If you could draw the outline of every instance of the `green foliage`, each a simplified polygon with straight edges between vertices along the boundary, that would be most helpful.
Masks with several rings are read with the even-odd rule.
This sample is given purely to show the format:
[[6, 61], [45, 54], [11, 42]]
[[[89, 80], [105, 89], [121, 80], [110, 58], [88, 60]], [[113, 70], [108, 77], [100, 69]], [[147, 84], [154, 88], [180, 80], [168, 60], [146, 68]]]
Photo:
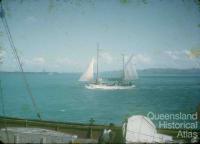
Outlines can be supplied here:
[[2, 0], [3, 7], [5, 12], [5, 15], [9, 17], [11, 16], [11, 14], [9, 6], [9, 2], [13, 2], [12, 1], [4, 0]]
[[130, 1], [128, 0], [121, 0], [119, 1], [123, 4], [126, 4]]
[[54, 0], [49, 0], [49, 3], [48, 8], [49, 12], [52, 12], [55, 7]]
[[194, 2], [198, 7], [200, 12], [200, 0], [194, 0]]
[[143, 3], [146, 4], [148, 3], [147, 0], [142, 0]]

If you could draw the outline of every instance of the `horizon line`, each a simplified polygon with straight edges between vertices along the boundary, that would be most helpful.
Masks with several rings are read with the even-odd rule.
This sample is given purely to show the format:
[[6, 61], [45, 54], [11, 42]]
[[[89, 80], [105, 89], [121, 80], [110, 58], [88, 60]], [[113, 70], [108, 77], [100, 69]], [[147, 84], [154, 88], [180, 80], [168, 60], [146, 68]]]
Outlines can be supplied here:
[[[200, 68], [146, 68], [142, 69], [137, 69], [138, 71], [153, 70], [168, 70], [166, 69], [171, 70], [180, 70], [178, 71], [182, 70], [180, 71], [193, 70], [200, 70]], [[57, 71], [23, 71], [26, 73], [82, 73], [85, 71], [81, 72], [75, 71], [74, 72], [70, 71], [72, 72], [68, 71], [69, 72], [65, 71], [61, 71], [63, 72]], [[109, 72], [119, 72], [122, 70], [103, 70], [105, 71], [101, 71], [100, 73]], [[17, 70], [13, 71], [0, 70], [0, 72], [16, 72], [20, 73], [22, 71]]]

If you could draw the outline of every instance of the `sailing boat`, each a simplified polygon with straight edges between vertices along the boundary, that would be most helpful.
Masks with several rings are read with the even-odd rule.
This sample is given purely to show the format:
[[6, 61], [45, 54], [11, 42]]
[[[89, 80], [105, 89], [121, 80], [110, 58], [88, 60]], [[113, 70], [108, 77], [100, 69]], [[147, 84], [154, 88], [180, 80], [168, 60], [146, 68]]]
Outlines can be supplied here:
[[79, 81], [92, 81], [94, 77], [94, 71], [93, 73], [94, 69], [93, 71], [95, 61], [94, 58], [92, 58], [87, 69], [85, 73], [82, 73], [84, 74], [80, 77]]
[[97, 57], [96, 64], [97, 62], [96, 76], [96, 80], [94, 77], [94, 66], [95, 62], [94, 58], [92, 58], [89, 64], [87, 69], [82, 75], [79, 80], [80, 81], [86, 82], [88, 83], [84, 86], [88, 89], [103, 89], [107, 90], [124, 89], [131, 89], [135, 87], [135, 85], [131, 82], [136, 79], [137, 79], [138, 76], [135, 68], [134, 67], [133, 62], [132, 64], [133, 55], [129, 58], [127, 62], [125, 64], [125, 58], [123, 54], [123, 70], [122, 75], [120, 80], [111, 82], [112, 83], [104, 82], [103, 83], [103, 79], [99, 77], [99, 64], [98, 66], [99, 60], [99, 46], [97, 49]]

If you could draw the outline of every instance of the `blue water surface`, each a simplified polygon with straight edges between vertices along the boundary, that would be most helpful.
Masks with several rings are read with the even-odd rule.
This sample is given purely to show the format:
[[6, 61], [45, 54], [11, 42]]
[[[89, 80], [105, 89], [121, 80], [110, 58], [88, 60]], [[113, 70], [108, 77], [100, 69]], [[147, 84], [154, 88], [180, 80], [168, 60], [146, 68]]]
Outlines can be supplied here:
[[[96, 123], [101, 124], [106, 124], [113, 123], [119, 125], [121, 125], [124, 119], [128, 116], [139, 114], [146, 115], [150, 112], [159, 113], [177, 113], [181, 112], [186, 113], [191, 113], [196, 111], [200, 101], [200, 75], [196, 74], [144, 74], [146, 75], [139, 74], [140, 78], [135, 81], [136, 88], [129, 90], [90, 90], [85, 88], [83, 84], [78, 81], [80, 74], [73, 74], [65, 73], [61, 74], [57, 73], [26, 73], [27, 78], [38, 108], [44, 120], [48, 120], [66, 122], [75, 122], [88, 123], [90, 118], [94, 118]], [[6, 114], [7, 116], [25, 118], [37, 119], [31, 99], [26, 90], [21, 73], [3, 73], [0, 73], [3, 91], [3, 95]], [[2, 116], [2, 109], [0, 113]]]

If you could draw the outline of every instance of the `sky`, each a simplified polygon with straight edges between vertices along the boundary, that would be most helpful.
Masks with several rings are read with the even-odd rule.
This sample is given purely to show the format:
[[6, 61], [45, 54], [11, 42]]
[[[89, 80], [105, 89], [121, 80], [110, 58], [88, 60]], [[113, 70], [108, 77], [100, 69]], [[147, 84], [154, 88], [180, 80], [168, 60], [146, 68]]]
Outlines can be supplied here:
[[[96, 57], [97, 42], [99, 44], [100, 50], [100, 54], [99, 67], [100, 71], [120, 70], [122, 67], [122, 54], [129, 56], [134, 55], [133, 61], [137, 69], [158, 68], [176, 68], [181, 69], [200, 68], [200, 58], [192, 58], [188, 56], [191, 49], [200, 49], [200, 9], [194, 1], [170, 0], [148, 0], [144, 1], [140, 0], [9, 0], [3, 2], [7, 20], [13, 39], [25, 71], [29, 71], [38, 72], [43, 70], [53, 72], [82, 72], [86, 69], [88, 64], [92, 57]], [[0, 66], [1, 71], [18, 71], [17, 63], [14, 57], [4, 28], [2, 22], [0, 22], [0, 45], [2, 49], [0, 56], [3, 57], [3, 62]]]

